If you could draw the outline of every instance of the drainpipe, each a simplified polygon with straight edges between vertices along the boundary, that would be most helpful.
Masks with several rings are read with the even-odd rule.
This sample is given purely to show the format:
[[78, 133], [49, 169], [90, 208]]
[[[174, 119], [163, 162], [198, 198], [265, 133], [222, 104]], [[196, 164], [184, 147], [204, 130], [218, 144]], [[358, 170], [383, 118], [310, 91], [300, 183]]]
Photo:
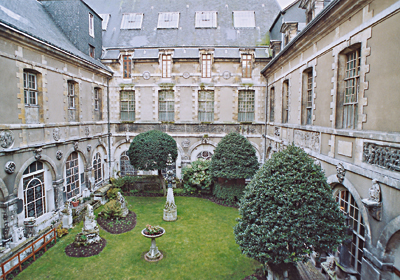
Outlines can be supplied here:
[[265, 163], [267, 159], [266, 156], [266, 149], [267, 151], [266, 145], [267, 131], [268, 109], [268, 78], [264, 78], [266, 79], [266, 91], [265, 108], [265, 134], [262, 135], [264, 139], [264, 163]]
[[111, 178], [111, 136], [110, 117], [110, 108], [109, 89], [109, 84], [110, 78], [107, 78], [107, 116], [108, 134], [108, 156], [109, 174], [109, 178]]

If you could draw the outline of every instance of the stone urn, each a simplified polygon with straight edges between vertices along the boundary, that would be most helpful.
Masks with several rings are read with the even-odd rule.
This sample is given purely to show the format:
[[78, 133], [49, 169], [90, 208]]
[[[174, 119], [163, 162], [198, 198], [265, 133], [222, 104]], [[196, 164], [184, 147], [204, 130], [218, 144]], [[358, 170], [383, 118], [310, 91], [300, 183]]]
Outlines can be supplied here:
[[143, 229], [141, 232], [143, 236], [147, 238], [151, 238], [151, 244], [150, 251], [146, 253], [144, 257], [146, 261], [153, 262], [155, 262], [161, 260], [163, 257], [162, 253], [159, 251], [157, 246], [156, 245], [156, 238], [158, 238], [164, 235], [165, 231], [164, 229], [160, 227], [160, 232], [155, 234], [147, 234], [146, 232], [147, 228]]

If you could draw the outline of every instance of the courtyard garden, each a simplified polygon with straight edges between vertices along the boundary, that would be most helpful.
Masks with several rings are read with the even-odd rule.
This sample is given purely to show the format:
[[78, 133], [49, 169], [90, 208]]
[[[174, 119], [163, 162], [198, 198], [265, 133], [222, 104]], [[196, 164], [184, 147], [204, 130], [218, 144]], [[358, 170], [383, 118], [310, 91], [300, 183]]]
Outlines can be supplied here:
[[[205, 199], [190, 197], [175, 197], [178, 208], [178, 220], [174, 222], [166, 222], [162, 220], [162, 212], [165, 202], [165, 197], [133, 197], [125, 196], [129, 209], [137, 215], [136, 225], [134, 229], [128, 232], [120, 234], [111, 234], [100, 228], [100, 236], [106, 240], [107, 244], [101, 253], [92, 257], [82, 258], [68, 257], [64, 251], [67, 246], [73, 242], [76, 234], [82, 230], [82, 222], [76, 225], [67, 235], [63, 237], [46, 253], [19, 274], [15, 279], [242, 279], [251, 274], [261, 266], [258, 262], [241, 254], [233, 232], [238, 212], [236, 208], [221, 206]], [[150, 240], [142, 236], [141, 231], [147, 224], [158, 225], [164, 228], [166, 232], [163, 236], [157, 239], [157, 246], [164, 256], [162, 260], [152, 264], [144, 260], [144, 254], [149, 250]], [[95, 213], [97, 215], [103, 208], [99, 208]]]

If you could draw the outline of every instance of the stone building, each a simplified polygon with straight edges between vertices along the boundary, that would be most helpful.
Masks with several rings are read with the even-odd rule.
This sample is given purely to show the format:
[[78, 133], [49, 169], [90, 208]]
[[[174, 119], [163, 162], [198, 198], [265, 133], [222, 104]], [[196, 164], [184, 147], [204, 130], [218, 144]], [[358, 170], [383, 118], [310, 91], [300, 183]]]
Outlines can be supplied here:
[[[259, 71], [270, 61], [269, 29], [280, 9], [276, 0], [236, 1], [222, 2], [208, 1], [60, 0], [0, 0], [0, 91], [2, 98], [0, 105], [0, 165], [5, 167], [0, 169], [0, 238], [2, 247], [20, 247], [26, 237], [34, 236], [58, 220], [65, 201], [77, 197], [88, 196], [111, 177], [135, 173], [126, 154], [131, 139], [141, 132], [153, 129], [165, 131], [177, 140], [179, 155], [175, 166], [179, 177], [182, 166], [200, 157], [209, 159], [220, 139], [229, 132], [236, 131], [246, 136], [256, 149], [260, 163], [265, 157], [265, 112], [266, 84]], [[25, 237], [20, 234], [24, 229]]]
[[[336, 273], [355, 277], [359, 279], [400, 279], [400, 176], [400, 127], [397, 123], [400, 113], [396, 108], [400, 103], [400, 95], [396, 93], [400, 85], [398, 74], [400, 70], [397, 46], [399, 41], [400, 1], [369, 1], [361, 0], [343, 1], [301, 0], [294, 3], [288, 10], [296, 8], [303, 11], [303, 18], [276, 20], [270, 31], [280, 30], [281, 34], [271, 31], [271, 44], [275, 46], [274, 57], [261, 72], [267, 81], [268, 98], [267, 129], [267, 157], [291, 143], [304, 148], [324, 170], [333, 193], [343, 212], [347, 213], [352, 235], [351, 242], [340, 251]], [[332, 267], [325, 265], [322, 269], [334, 279]], [[303, 20], [307, 24], [299, 29]]]

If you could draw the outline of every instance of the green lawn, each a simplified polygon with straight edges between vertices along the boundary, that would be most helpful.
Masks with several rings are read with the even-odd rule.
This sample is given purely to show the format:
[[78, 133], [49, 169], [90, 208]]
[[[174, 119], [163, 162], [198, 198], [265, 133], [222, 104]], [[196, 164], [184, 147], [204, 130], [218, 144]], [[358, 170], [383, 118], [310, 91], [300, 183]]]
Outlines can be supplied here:
[[[165, 197], [126, 197], [130, 209], [137, 214], [137, 225], [132, 231], [118, 235], [110, 234], [100, 229], [100, 235], [107, 240], [107, 245], [99, 255], [86, 258], [74, 258], [66, 256], [64, 252], [65, 247], [72, 242], [75, 236], [82, 229], [82, 223], [78, 224], [69, 234], [61, 239], [57, 244], [25, 270], [17, 276], [17, 279], [219, 279], [242, 279], [246, 276], [252, 274], [259, 265], [257, 262], [242, 255], [234, 239], [233, 229], [238, 213], [237, 209], [217, 205], [205, 199], [186, 197], [175, 197], [178, 210], [178, 220], [174, 222], [164, 222], [162, 219]], [[151, 240], [141, 236], [141, 231], [147, 224], [162, 226], [167, 232], [157, 240], [157, 247], [164, 253], [164, 258], [156, 263], [147, 263], [142, 256], [149, 250]]]

